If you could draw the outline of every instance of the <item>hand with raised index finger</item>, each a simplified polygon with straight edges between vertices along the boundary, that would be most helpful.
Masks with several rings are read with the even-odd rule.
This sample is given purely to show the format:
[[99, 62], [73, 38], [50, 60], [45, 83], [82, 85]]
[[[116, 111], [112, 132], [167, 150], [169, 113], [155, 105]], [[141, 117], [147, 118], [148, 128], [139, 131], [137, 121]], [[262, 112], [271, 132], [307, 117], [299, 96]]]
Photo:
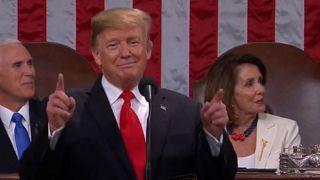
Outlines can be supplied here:
[[219, 89], [217, 93], [215, 95], [210, 102], [205, 102], [201, 112], [202, 122], [203, 128], [204, 128], [212, 135], [217, 138], [219, 138], [225, 127], [228, 121], [228, 116], [225, 104], [222, 102], [224, 94], [224, 93], [223, 89]]
[[64, 78], [63, 74], [59, 73], [57, 82], [55, 92], [50, 95], [49, 98], [47, 105], [47, 114], [50, 127], [50, 131], [52, 132], [64, 126], [65, 126], [66, 122], [70, 119], [75, 108], [75, 101], [73, 97], [69, 97], [65, 92], [64, 85]]

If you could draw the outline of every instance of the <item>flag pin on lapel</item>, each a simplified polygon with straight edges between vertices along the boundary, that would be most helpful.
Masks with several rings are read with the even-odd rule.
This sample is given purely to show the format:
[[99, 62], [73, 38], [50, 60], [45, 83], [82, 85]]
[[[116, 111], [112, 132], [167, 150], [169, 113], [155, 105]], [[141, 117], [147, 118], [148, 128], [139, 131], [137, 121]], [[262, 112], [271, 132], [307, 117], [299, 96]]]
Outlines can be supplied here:
[[161, 104], [160, 103], [160, 108], [164, 111], [166, 111], [167, 110], [165, 106]]

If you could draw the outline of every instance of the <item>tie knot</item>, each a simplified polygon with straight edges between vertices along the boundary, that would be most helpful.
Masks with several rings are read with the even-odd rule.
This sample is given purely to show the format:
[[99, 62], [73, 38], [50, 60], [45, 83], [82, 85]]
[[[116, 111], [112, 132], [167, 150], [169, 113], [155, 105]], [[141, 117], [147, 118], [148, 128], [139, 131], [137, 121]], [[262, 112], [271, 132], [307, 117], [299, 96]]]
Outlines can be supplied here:
[[129, 100], [129, 103], [134, 96], [134, 94], [130, 91], [123, 91], [121, 95], [119, 96], [126, 102], [128, 102]]
[[21, 124], [23, 122], [21, 122], [23, 118], [23, 116], [19, 113], [14, 113], [11, 120], [17, 124]]

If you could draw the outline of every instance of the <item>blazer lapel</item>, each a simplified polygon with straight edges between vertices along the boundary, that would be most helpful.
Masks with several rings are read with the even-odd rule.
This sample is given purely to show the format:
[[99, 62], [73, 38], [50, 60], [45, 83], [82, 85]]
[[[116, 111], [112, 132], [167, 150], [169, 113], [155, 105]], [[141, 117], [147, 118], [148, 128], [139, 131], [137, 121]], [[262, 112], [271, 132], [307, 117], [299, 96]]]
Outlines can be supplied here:
[[261, 168], [265, 168], [266, 166], [267, 161], [270, 155], [272, 148], [272, 143], [274, 142], [276, 127], [277, 126], [273, 123], [268, 122], [268, 121], [265, 114], [261, 113], [260, 115], [259, 113], [259, 118], [257, 128], [257, 135], [256, 154], [256, 158], [255, 164], [256, 162], [256, 167]]
[[87, 102], [86, 107], [88, 109], [89, 113], [93, 115], [93, 119], [98, 125], [97, 130], [104, 135], [101, 136], [106, 138], [100, 141], [107, 141], [102, 143], [105, 148], [111, 148], [116, 156], [120, 159], [118, 162], [122, 164], [124, 169], [134, 178], [135, 177], [134, 172], [132, 167], [128, 156], [121, 136], [120, 131], [115, 118], [109, 102], [101, 84], [101, 77], [96, 82], [92, 89], [91, 94]]

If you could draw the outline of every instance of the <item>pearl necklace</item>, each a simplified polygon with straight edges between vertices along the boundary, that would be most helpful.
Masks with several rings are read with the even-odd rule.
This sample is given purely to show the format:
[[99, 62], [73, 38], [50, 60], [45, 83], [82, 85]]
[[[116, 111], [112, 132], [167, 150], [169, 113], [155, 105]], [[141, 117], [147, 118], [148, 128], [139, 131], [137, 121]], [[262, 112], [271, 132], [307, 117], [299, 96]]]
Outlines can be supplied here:
[[251, 134], [256, 127], [257, 126], [258, 116], [252, 121], [252, 122], [250, 126], [243, 132], [245, 133], [237, 133], [233, 132], [233, 127], [231, 123], [227, 125], [227, 131], [229, 135], [230, 135], [233, 140], [238, 141], [244, 141], [245, 139], [246, 138]]

